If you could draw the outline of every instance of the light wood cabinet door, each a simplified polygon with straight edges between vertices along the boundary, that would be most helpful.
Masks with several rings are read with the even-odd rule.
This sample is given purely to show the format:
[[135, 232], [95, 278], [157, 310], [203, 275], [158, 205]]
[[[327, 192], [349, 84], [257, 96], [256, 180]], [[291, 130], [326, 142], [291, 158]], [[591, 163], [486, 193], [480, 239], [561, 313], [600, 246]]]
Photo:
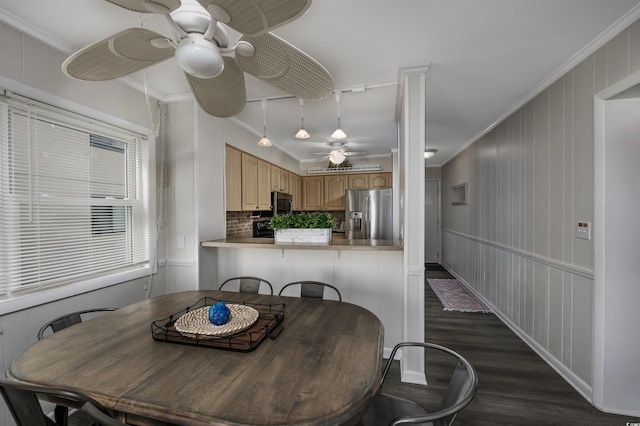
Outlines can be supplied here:
[[258, 210], [271, 210], [271, 164], [265, 160], [258, 159], [257, 187], [258, 195]]
[[225, 185], [226, 207], [227, 211], [242, 211], [242, 198], [241, 194], [242, 190], [242, 172], [241, 168], [242, 160], [242, 156], [241, 151], [234, 148], [226, 144], [225, 149]]
[[247, 211], [259, 210], [258, 193], [258, 160], [257, 158], [243, 152], [242, 157], [242, 210]]
[[295, 174], [291, 173], [289, 174], [290, 180], [289, 182], [290, 186], [290, 191], [292, 196], [293, 210], [298, 211], [302, 210], [301, 183], [301, 177]]
[[348, 189], [369, 189], [370, 185], [369, 180], [369, 174], [354, 174], [348, 176]]
[[274, 191], [280, 191], [281, 169], [275, 165], [271, 164], [271, 173], [270, 171], [271, 177], [271, 190]]
[[290, 172], [284, 169], [281, 169], [280, 174], [280, 191], [289, 194], [291, 194], [290, 187]]
[[392, 184], [391, 173], [385, 172], [387, 173], [373, 173], [369, 175], [370, 189], [380, 189], [391, 188]]
[[348, 180], [346, 176], [339, 175], [337, 176], [333, 175], [324, 177], [324, 206], [325, 210], [345, 210], [345, 191], [348, 187]]
[[309, 210], [324, 210], [324, 180], [323, 176], [308, 176], [302, 177], [302, 210], [308, 211]]

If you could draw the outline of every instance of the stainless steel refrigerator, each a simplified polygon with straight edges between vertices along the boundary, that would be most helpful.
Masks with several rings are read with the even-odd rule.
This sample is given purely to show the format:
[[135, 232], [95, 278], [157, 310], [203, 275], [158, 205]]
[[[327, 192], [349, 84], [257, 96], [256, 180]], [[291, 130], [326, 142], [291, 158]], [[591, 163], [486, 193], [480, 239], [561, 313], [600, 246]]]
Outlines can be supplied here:
[[346, 206], [345, 213], [345, 218], [346, 226], [345, 231], [347, 239], [393, 239], [393, 222], [392, 218], [393, 206], [393, 202], [392, 189], [358, 189], [356, 190], [346, 190], [345, 199]]

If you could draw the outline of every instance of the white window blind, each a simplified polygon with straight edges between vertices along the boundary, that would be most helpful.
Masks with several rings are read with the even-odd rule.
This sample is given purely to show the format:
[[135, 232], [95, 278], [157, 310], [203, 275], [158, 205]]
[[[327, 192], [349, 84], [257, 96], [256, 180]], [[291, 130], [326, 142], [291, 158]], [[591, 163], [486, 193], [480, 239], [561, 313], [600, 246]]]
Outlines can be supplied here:
[[0, 299], [50, 287], [68, 284], [141, 266], [149, 262], [149, 208], [148, 149], [147, 142], [137, 136], [52, 108], [30, 105], [19, 100], [0, 97], [0, 135], [1, 139], [0, 160]]

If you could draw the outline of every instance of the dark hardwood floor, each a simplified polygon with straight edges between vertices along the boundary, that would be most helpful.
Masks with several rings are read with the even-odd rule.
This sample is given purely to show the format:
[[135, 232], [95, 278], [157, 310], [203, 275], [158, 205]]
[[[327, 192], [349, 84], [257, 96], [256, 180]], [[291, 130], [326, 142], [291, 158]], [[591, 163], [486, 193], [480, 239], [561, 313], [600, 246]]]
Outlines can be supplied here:
[[[568, 384], [530, 348], [493, 314], [445, 311], [430, 286], [425, 282], [425, 336], [427, 341], [446, 346], [458, 352], [470, 361], [476, 370], [479, 378], [479, 387], [475, 399], [459, 415], [453, 424], [459, 425], [575, 425], [594, 426], [611, 425], [624, 426], [631, 422], [639, 422], [640, 419], [602, 413], [588, 402]], [[382, 391], [417, 401], [430, 411], [435, 411], [453, 366], [443, 366], [440, 358], [425, 361], [429, 386], [410, 385], [399, 381], [399, 363], [395, 361]], [[435, 265], [427, 265], [426, 278], [455, 278]]]

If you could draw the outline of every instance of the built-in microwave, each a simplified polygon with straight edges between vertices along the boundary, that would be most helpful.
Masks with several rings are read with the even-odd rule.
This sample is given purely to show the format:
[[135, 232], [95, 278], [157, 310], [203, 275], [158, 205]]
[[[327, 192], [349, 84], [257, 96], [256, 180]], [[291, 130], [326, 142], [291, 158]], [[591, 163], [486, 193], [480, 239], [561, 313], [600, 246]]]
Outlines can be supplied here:
[[292, 213], [293, 209], [292, 199], [292, 195], [280, 192], [275, 192], [275, 190], [272, 194], [272, 202], [271, 209], [273, 215], [283, 214], [287, 214]]

